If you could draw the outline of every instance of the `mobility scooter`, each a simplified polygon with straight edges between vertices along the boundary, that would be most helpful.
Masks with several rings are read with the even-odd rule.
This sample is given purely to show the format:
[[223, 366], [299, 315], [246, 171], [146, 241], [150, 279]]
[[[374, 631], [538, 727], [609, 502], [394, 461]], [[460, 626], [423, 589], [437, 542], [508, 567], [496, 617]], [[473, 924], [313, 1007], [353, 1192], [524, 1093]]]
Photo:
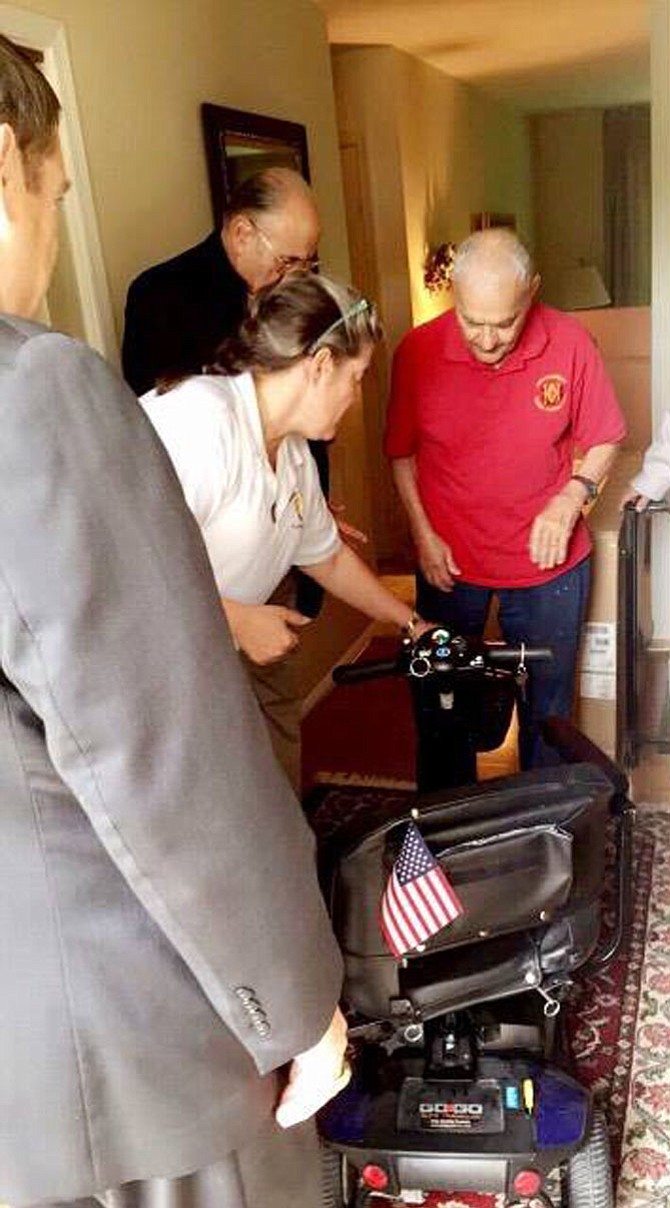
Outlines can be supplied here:
[[[342, 817], [317, 806], [312, 819], [319, 845], [322, 882], [345, 961], [344, 1005], [349, 1022], [353, 1075], [349, 1086], [319, 1114], [319, 1128], [323, 1144], [323, 1208], [378, 1208], [382, 1205], [435, 1204], [460, 1193], [489, 1193], [500, 1203], [541, 1203], [583, 1208], [612, 1208], [613, 1198], [608, 1136], [604, 1116], [571, 1072], [559, 1014], [577, 969], [601, 967], [617, 953], [625, 933], [633, 814], [625, 776], [567, 721], [546, 722], [543, 735], [557, 765], [476, 784], [476, 752], [500, 745], [532, 659], [550, 657], [550, 652], [482, 643], [436, 627], [413, 643], [405, 640], [397, 659], [336, 668], [334, 680], [351, 682], [385, 674], [407, 675], [412, 690], [417, 736], [417, 796], [379, 804], [364, 790]], [[414, 824], [460, 900], [463, 913], [420, 946], [397, 957], [386, 947], [379, 924], [380, 902], [410, 823]], [[614, 866], [614, 906], [606, 937], [601, 930], [601, 898], [608, 859]]]

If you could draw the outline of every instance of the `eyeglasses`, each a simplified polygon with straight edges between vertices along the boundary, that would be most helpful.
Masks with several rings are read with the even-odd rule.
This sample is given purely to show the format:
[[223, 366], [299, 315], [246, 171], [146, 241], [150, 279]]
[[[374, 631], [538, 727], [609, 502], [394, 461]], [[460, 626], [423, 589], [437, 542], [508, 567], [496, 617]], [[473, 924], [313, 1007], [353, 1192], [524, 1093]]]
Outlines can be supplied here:
[[276, 265], [282, 276], [294, 271], [302, 271], [319, 272], [319, 260], [316, 254], [304, 257], [280, 254], [275, 249], [271, 239], [251, 215], [247, 214], [247, 218], [274, 259]]

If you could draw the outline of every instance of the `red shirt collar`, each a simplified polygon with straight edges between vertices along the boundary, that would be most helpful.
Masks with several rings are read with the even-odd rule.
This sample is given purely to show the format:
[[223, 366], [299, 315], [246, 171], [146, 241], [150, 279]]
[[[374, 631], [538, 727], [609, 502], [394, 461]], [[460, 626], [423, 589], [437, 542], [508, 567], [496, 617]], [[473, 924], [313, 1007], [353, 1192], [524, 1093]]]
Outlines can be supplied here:
[[529, 311], [524, 327], [518, 342], [512, 352], [496, 367], [482, 364], [473, 356], [464, 340], [454, 311], [449, 311], [445, 317], [444, 348], [444, 355], [447, 360], [467, 363], [472, 367], [486, 373], [510, 372], [524, 367], [526, 362], [541, 355], [545, 349], [549, 339], [549, 335], [543, 315], [543, 305], [535, 302]]

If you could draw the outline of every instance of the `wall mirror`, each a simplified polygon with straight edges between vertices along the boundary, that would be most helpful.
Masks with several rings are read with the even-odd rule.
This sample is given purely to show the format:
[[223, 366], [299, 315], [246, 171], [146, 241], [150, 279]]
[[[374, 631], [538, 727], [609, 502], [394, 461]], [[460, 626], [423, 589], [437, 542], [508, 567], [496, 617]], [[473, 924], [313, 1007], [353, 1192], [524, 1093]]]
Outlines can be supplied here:
[[563, 309], [649, 306], [651, 295], [651, 130], [649, 103], [627, 105], [591, 106], [531, 114], [530, 123], [535, 210], [535, 248], [543, 282], [544, 300]]
[[306, 128], [301, 124], [208, 103], [201, 105], [202, 124], [214, 220], [216, 227], [220, 228], [224, 211], [232, 190], [249, 176], [268, 167], [289, 167], [301, 173], [306, 180], [310, 180]]

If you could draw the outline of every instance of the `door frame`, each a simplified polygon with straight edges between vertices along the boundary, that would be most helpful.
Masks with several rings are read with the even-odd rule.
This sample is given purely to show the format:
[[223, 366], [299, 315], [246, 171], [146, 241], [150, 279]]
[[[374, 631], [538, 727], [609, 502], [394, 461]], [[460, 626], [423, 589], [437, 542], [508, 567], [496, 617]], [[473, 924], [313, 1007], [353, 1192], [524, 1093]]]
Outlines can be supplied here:
[[62, 106], [60, 132], [65, 168], [72, 185], [64, 201], [64, 217], [67, 227], [86, 341], [113, 364], [119, 364], [119, 351], [99, 232], [78, 109], [65, 29], [62, 22], [7, 4], [0, 4], [0, 31], [13, 40], [43, 53], [42, 69], [57, 94]]
[[[651, 0], [650, 13], [652, 160], [652, 293], [651, 322], [652, 432], [658, 434], [663, 414], [670, 406], [670, 0]], [[670, 646], [670, 527], [660, 523], [655, 526], [652, 560], [652, 606], [654, 645]]]

